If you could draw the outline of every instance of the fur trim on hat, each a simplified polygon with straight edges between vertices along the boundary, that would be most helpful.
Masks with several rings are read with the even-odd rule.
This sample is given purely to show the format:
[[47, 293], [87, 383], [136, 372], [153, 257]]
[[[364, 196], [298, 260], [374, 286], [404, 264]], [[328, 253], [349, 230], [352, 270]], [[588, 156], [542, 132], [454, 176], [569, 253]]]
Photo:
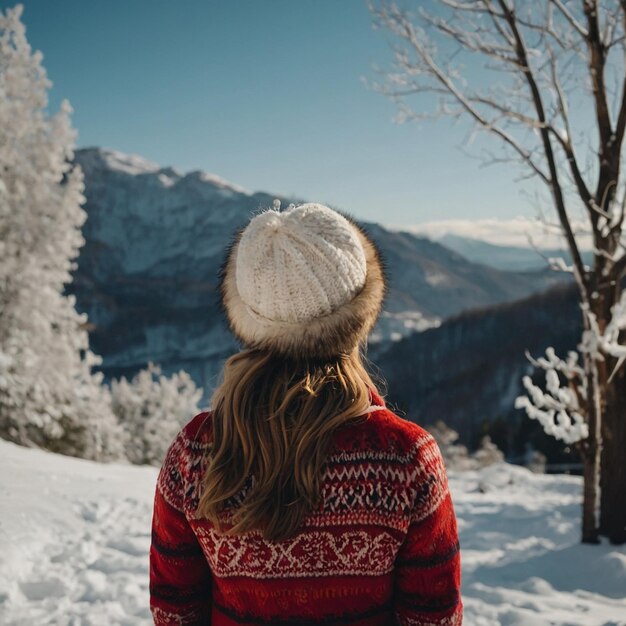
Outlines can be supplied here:
[[366, 256], [367, 273], [364, 286], [353, 299], [329, 314], [300, 323], [270, 320], [252, 311], [243, 301], [237, 289], [235, 270], [238, 244], [245, 228], [241, 228], [235, 235], [227, 250], [226, 257], [219, 270], [219, 283], [220, 303], [232, 332], [247, 348], [265, 350], [291, 358], [327, 358], [352, 351], [360, 342], [365, 340], [373, 328], [382, 310], [383, 301], [387, 291], [384, 260], [379, 249], [362, 228], [348, 215], [338, 212], [350, 222], [357, 232]]

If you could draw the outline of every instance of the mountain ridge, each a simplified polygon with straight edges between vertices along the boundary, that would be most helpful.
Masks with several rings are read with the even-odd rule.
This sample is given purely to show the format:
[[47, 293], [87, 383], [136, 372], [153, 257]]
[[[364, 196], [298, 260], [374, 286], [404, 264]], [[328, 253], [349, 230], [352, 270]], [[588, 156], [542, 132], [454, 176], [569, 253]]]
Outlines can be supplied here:
[[[84, 171], [87, 220], [82, 229], [86, 241], [79, 255], [73, 281], [66, 290], [76, 295], [78, 308], [90, 316], [92, 349], [103, 357], [102, 370], [107, 378], [133, 374], [150, 360], [160, 363], [165, 373], [186, 369], [207, 394], [215, 385], [224, 359], [239, 348], [229, 332], [218, 303], [217, 272], [231, 238], [256, 212], [272, 206], [275, 196], [265, 192], [250, 192], [215, 175], [196, 170], [186, 173], [115, 151], [91, 148], [78, 150], [75, 159]], [[390, 285], [381, 320], [371, 338], [374, 356], [384, 345], [417, 331], [437, 325], [442, 319], [466, 309], [512, 300], [549, 287], [558, 279], [547, 273], [502, 272], [470, 261], [434, 241], [408, 233], [395, 233], [376, 223], [360, 222], [378, 245], [389, 270]], [[277, 196], [286, 205], [299, 200]]]

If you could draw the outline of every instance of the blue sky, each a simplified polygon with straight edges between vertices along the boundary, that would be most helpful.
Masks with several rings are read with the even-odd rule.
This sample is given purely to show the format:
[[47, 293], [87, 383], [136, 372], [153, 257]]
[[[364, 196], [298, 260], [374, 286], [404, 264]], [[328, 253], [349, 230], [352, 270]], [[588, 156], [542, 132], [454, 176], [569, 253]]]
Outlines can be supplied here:
[[[391, 56], [384, 32], [371, 29], [371, 17], [363, 0], [91, 0], [24, 0], [24, 19], [30, 44], [44, 53], [44, 64], [54, 85], [50, 98], [53, 110], [63, 97], [71, 100], [80, 146], [96, 145], [138, 154], [164, 165], [173, 165], [181, 170], [204, 169], [252, 190], [264, 190], [332, 204], [362, 218], [397, 226], [450, 218], [510, 217], [535, 213], [514, 181], [519, 172], [509, 166], [482, 167], [459, 150], [468, 127], [443, 120], [400, 125], [393, 123], [394, 104], [364, 86], [362, 77], [374, 79], [373, 63], [386, 64]], [[14, 4], [0, 0], [2, 8]]]

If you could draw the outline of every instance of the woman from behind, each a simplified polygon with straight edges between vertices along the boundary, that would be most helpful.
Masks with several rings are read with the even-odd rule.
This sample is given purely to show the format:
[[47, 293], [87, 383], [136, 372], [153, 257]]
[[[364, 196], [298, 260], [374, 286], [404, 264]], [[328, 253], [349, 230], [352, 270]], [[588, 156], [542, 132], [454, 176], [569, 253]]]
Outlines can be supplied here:
[[233, 238], [220, 273], [220, 299], [230, 327], [243, 349], [226, 361], [221, 382], [212, 398], [210, 411], [197, 415], [181, 430], [169, 449], [157, 480], [150, 552], [150, 604], [155, 624], [271, 625], [454, 626], [462, 623], [459, 546], [456, 521], [441, 455], [432, 435], [391, 412], [364, 365], [365, 342], [381, 311], [386, 285], [380, 253], [365, 231], [348, 216], [317, 204], [307, 204], [281, 211], [276, 208], [259, 213]]

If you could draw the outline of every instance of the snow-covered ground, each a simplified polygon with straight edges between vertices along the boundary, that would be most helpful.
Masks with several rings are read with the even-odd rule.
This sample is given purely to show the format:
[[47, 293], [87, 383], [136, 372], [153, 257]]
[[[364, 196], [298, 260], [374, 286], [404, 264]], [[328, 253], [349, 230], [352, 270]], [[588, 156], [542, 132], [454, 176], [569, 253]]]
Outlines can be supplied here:
[[[156, 468], [98, 464], [24, 448], [0, 440], [0, 624], [7, 626], [84, 626], [143, 625], [151, 623], [148, 605], [148, 556], [152, 500], [157, 472]], [[466, 608], [465, 624], [472, 626], [626, 625], [626, 549], [607, 545], [587, 546], [579, 545], [580, 478], [534, 475], [521, 468], [499, 464], [481, 471], [450, 475], [451, 484], [460, 526], [464, 576], [463, 595]]]

